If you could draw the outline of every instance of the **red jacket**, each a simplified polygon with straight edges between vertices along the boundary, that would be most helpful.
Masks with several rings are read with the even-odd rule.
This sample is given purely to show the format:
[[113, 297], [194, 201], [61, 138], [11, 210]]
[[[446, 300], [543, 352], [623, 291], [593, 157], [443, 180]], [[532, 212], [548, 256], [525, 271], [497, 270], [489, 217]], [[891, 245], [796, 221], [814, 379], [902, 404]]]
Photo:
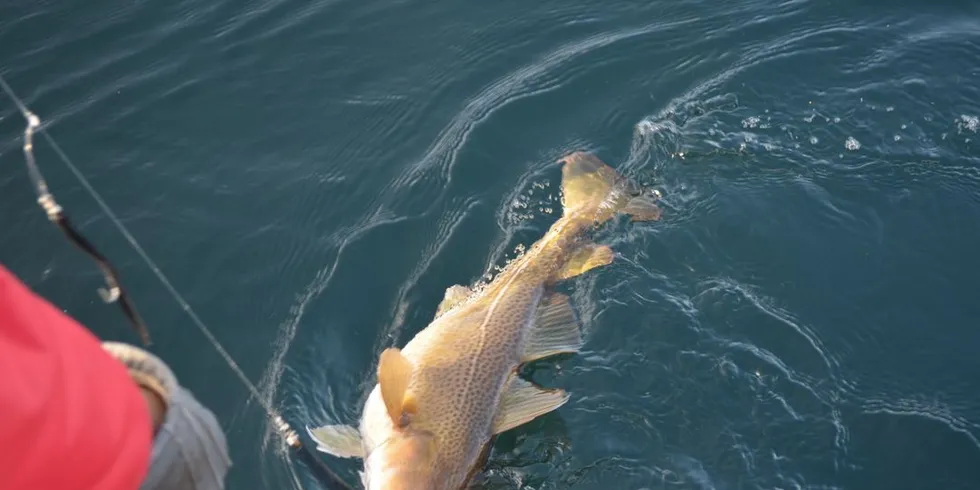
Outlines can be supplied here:
[[151, 422], [145, 400], [123, 366], [102, 350], [99, 339], [64, 313], [31, 291], [5, 268], [0, 265], [0, 489], [7, 490], [82, 490], [137, 490], [148, 469], [152, 443]]

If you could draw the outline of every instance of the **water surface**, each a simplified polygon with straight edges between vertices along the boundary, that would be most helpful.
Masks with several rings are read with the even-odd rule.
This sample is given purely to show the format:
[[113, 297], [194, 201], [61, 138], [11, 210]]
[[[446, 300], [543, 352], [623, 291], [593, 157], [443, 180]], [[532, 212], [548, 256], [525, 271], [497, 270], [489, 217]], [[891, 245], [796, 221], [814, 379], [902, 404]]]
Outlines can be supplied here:
[[[664, 192], [664, 220], [651, 224], [610, 223], [596, 234], [620, 254], [615, 264], [564, 284], [582, 318], [586, 342], [582, 355], [535, 363], [533, 380], [572, 392], [566, 407], [500, 437], [479, 488], [577, 489], [976, 488], [980, 485], [980, 373], [976, 251], [980, 245], [980, 9], [967, 2], [729, 1], [354, 2], [216, 1], [177, 0], [170, 2], [8, 2], [0, 19], [0, 70], [269, 400], [294, 425], [355, 422], [382, 348], [403, 344], [428, 323], [447, 286], [472, 283], [540, 236], [558, 215], [558, 156], [575, 149], [591, 150], [622, 172]], [[217, 413], [229, 437], [234, 464], [227, 488], [321, 488], [307, 467], [285, 455], [254, 400], [43, 141], [37, 156], [53, 191], [85, 234], [112, 258], [153, 332], [155, 347], [190, 389]], [[105, 338], [136, 342], [120, 312], [99, 302], [99, 272], [50, 225], [34, 203], [19, 150], [22, 121], [6, 98], [0, 105], [0, 260], [33, 287]], [[350, 483], [357, 482], [357, 462], [322, 457]]]

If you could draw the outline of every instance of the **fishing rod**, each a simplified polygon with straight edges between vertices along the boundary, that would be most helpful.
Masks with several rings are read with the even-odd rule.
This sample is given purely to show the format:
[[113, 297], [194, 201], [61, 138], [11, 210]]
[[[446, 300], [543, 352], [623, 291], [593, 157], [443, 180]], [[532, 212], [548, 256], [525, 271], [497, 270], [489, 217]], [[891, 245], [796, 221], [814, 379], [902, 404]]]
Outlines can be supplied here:
[[37, 202], [51, 221], [63, 232], [70, 242], [94, 260], [104, 277], [107, 287], [97, 289], [105, 303], [119, 302], [124, 313], [145, 346], [149, 346], [151, 342], [148, 328], [119, 280], [117, 272], [108, 259], [95, 248], [93, 244], [77, 231], [48, 188], [34, 157], [33, 136], [38, 129], [57, 154], [101, 208], [196, 325], [264, 410], [274, 429], [293, 451], [330, 490], [354, 490], [333, 471], [309, 448], [303, 444], [296, 431], [287, 423], [261, 394], [222, 345], [156, 265], [88, 181], [42, 126], [40, 120], [15, 93], [4, 77], [0, 74], [0, 86], [12, 101], [26, 121], [23, 150], [30, 179], [38, 196]]
[[[99, 288], [98, 291], [104, 302], [109, 303], [118, 301], [125, 315], [145, 346], [150, 345], [151, 341], [148, 329], [125, 290], [121, 285], [114, 267], [87, 239], [76, 230], [62, 208], [49, 191], [46, 183], [36, 163], [33, 153], [33, 134], [40, 126], [40, 119], [33, 113], [18, 99], [14, 98], [14, 102], [27, 121], [24, 133], [24, 142], [23, 149], [30, 179], [38, 196], [38, 203], [45, 212], [49, 220], [55, 224], [66, 236], [70, 242], [92, 258], [103, 274], [107, 288]], [[14, 92], [4, 79], [0, 77], [4, 91], [10, 95]]]

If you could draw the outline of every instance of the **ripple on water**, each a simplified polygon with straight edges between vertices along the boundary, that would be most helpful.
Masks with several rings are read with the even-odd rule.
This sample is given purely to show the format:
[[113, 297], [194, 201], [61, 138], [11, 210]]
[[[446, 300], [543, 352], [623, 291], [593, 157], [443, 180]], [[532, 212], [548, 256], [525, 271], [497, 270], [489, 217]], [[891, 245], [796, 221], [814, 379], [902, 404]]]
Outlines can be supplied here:
[[[548, 488], [619, 486], [695, 488], [835, 488], [853, 475], [889, 467], [873, 454], [896, 436], [894, 455], [922, 441], [963, 445], [949, 487], [977, 476], [961, 459], [977, 455], [976, 383], [948, 373], [974, 371], [973, 353], [948, 352], [948, 369], [933, 361], [923, 376], [916, 373], [936, 337], [969, 346], [938, 322], [918, 337], [889, 327], [899, 315], [878, 317], [866, 306], [908, 288], [918, 292], [901, 301], [941, 309], [930, 288], [950, 291], [957, 272], [926, 252], [964, 253], [976, 214], [955, 214], [937, 195], [955, 196], [961, 210], [980, 210], [976, 91], [968, 70], [976, 62], [974, 26], [967, 20], [856, 18], [810, 2], [538, 4], [517, 18], [447, 4], [318, 2], [300, 7], [273, 0], [244, 6], [179, 2], [162, 7], [113, 9], [97, 22], [87, 19], [24, 51], [24, 71], [57, 54], [66, 75], [38, 84], [33, 97], [53, 101], [52, 122], [114, 106], [103, 124], [158, 117], [156, 108], [185, 100], [187, 134], [142, 135], [157, 148], [177, 146], [187, 160], [211, 162], [191, 175], [152, 164], [155, 175], [199, 192], [221, 195], [221, 169], [253, 176], [247, 192], [290, 196], [277, 207], [303, 234], [263, 215], [241, 241], [268, 241], [276, 260], [262, 266], [251, 279], [300, 277], [304, 287], [289, 297], [261, 386], [267, 399], [281, 405], [290, 422], [333, 423], [355, 420], [377, 344], [352, 357], [350, 346], [391, 341], [405, 325], [421, 326], [453, 276], [461, 281], [508, 259], [517, 241], [536, 234], [559, 213], [550, 157], [574, 146], [607, 150], [602, 134], [635, 122], [627, 158], [615, 165], [633, 175], [653, 174], [666, 195], [664, 221], [654, 224], [613, 223], [597, 235], [621, 256], [613, 266], [568, 284], [587, 339], [582, 355], [534, 366], [536, 380], [568, 388], [574, 398], [567, 407], [503, 438], [488, 471], [490, 483]], [[589, 97], [610, 102], [592, 117], [566, 121], [567, 141], [543, 143], [516, 162], [512, 190], [460, 194], [467, 156], [480, 129], [510, 123], [505, 109], [560, 95], [559, 114]], [[335, 275], [357, 268], [360, 248], [398, 236], [399, 252], [414, 258], [373, 278], [387, 281], [360, 320], [335, 311], [309, 314], [345, 291]], [[212, 111], [238, 114], [213, 84], [262, 107], [260, 130], [241, 136], [200, 109], [209, 97]], [[288, 124], [296, 110], [345, 122], [348, 132], [308, 131], [309, 118]], [[212, 156], [242, 139], [250, 165]], [[309, 102], [303, 107], [276, 104], [284, 89]], [[84, 38], [94, 55], [64, 56]], [[486, 238], [483, 249], [459, 243], [471, 234]], [[219, 141], [214, 147], [194, 149], [198, 137]], [[213, 210], [198, 219], [204, 226], [219, 220]], [[445, 20], [442, 9], [461, 15], [459, 23]], [[940, 57], [968, 68], [942, 68]], [[922, 324], [930, 318], [899, 310]], [[25, 15], [29, 23], [45, 19], [41, 13]], [[91, 49], [121, 39], [112, 50]], [[259, 48], [275, 44], [275, 57]]]
[[409, 173], [404, 176], [405, 181], [418, 178], [418, 173], [436, 169], [442, 180], [446, 179], [460, 149], [475, 126], [506, 105], [525, 98], [542, 94], [560, 87], [563, 78], [569, 75], [560, 73], [556, 75], [553, 73], [565, 63], [591, 50], [646, 32], [650, 28], [641, 28], [618, 33], [597, 35], [585, 40], [568, 44], [539, 58], [536, 62], [508, 74], [492, 83], [471, 99], [439, 136]]
[[[962, 150], [977, 129], [975, 118], [943, 114], [931, 106], [937, 97], [918, 90], [903, 92], [903, 88], [942, 85], [928, 62], [898, 77], [853, 81], [827, 87], [818, 109], [805, 102], [792, 107], [792, 100], [765, 101], [743, 96], [734, 104], [714, 111], [695, 110], [698, 101], [717, 95], [761, 66], [778, 73], [780, 63], [804, 54], [806, 50], [780, 51], [769, 46], [754, 51], [734, 68], [669, 101], [668, 108], [637, 123], [630, 161], [648, 161], [647, 155], [666, 155], [664, 192], [674, 213], [666, 213], [662, 240], [676, 239], [681, 233], [676, 224], [709, 226], [711, 215], [733, 201], [719, 202], [730, 191], [759, 198], [765, 206], [774, 206], [769, 189], [782, 187], [790, 174], [809, 198], [807, 203], [792, 203], [800, 210], [820, 208], [837, 239], [868, 253], [868, 273], [885, 259], [875, 257], [883, 247], [901, 247], [892, 220], [910, 219], [912, 207], [902, 207], [896, 219], [896, 203], [941, 191], [954, 191], [964, 203], [977, 203], [976, 161]], [[857, 369], [854, 359], [861, 351], [890, 349], [886, 331], [864, 323], [857, 316], [842, 329], [811, 312], [789, 313], [753, 300], [738, 281], [734, 287], [709, 287], [692, 299], [699, 311], [698, 332], [710, 332], [731, 353], [717, 354], [722, 372], [745, 375], [744, 382], [757, 378], [760, 399], [770, 398], [782, 405], [789, 422], [817, 418], [828, 431], [819, 438], [801, 436], [798, 440], [838, 455], [830, 471], [856, 471], [869, 435], [853, 426], [859, 419], [853, 408], [877, 414], [876, 406], [891, 407], [907, 393], [934, 393], [938, 388], [917, 376], [916, 389], [888, 390], [881, 403], [877, 389], [891, 386], [890, 375], [865, 365]], [[943, 421], [969, 445], [975, 445], [977, 426], [968, 421], [978, 413], [972, 403], [964, 403], [961, 390], [945, 398], [956, 401], [945, 411], [885, 409]], [[714, 262], [701, 254], [723, 254], [713, 236], [702, 234], [694, 242], [685, 244], [705, 269]], [[796, 464], [804, 472], [777, 485], [805, 485], [818, 467]], [[849, 303], [845, 295], [834, 295], [839, 303], [827, 303], [826, 308], [841, 308], [842, 317], [861, 307]], [[896, 94], [906, 104], [886, 105], [869, 102], [872, 94]], [[808, 411], [797, 410], [799, 395], [790, 395], [795, 378], [803, 398], [818, 402]], [[781, 331], [798, 335], [806, 349], [793, 349], [794, 342], [773, 334]], [[836, 31], [859, 37], [866, 35], [862, 25]], [[774, 325], [744, 316], [750, 310], [776, 321]], [[659, 254], [658, 259], [664, 269], [679, 256]], [[814, 282], [808, 278], [786, 274], [784, 282]], [[755, 220], [740, 220], [742, 227], [765, 228]], [[960, 471], [953, 482], [969, 481], [970, 473]], [[723, 277], [745, 273], [732, 264]], [[834, 31], [816, 29], [812, 36], [831, 35]], [[732, 181], [748, 174], [754, 183]], [[753, 281], [770, 282], [775, 278], [752, 276]], [[815, 450], [810, 457], [813, 462], [823, 457]], [[885, 202], [868, 196], [893, 196]], [[767, 378], [777, 387], [766, 392]], [[897, 56], [881, 65], [892, 68]], [[649, 246], [649, 242], [637, 240], [635, 246]], [[822, 482], [834, 487], [843, 480]], [[779, 456], [784, 470], [789, 459]], [[805, 325], [805, 330], [784, 327]]]

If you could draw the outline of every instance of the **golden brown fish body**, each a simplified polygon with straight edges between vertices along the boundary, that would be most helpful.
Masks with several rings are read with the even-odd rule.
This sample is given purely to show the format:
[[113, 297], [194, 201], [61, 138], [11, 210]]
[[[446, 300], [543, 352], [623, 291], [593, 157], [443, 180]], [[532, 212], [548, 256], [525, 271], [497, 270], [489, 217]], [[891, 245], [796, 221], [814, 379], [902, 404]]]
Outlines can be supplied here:
[[525, 254], [510, 263], [492, 282], [476, 290], [457, 285], [448, 289], [433, 321], [400, 350], [391, 347], [382, 353], [378, 368], [378, 383], [368, 397], [358, 431], [346, 426], [325, 426], [310, 432], [323, 451], [340, 456], [359, 456], [366, 459], [362, 479], [367, 489], [410, 489], [455, 490], [464, 486], [473, 473], [492, 436], [523, 424], [564, 404], [569, 396], [562, 390], [541, 388], [516, 376], [520, 364], [564, 352], [577, 352], [581, 345], [580, 331], [567, 297], [549, 290], [552, 284], [613, 261], [611, 248], [582, 241], [583, 233], [621, 212], [632, 214], [634, 220], [659, 218], [659, 210], [648, 197], [631, 192], [636, 188], [591, 154], [576, 152], [563, 158], [563, 216]]

